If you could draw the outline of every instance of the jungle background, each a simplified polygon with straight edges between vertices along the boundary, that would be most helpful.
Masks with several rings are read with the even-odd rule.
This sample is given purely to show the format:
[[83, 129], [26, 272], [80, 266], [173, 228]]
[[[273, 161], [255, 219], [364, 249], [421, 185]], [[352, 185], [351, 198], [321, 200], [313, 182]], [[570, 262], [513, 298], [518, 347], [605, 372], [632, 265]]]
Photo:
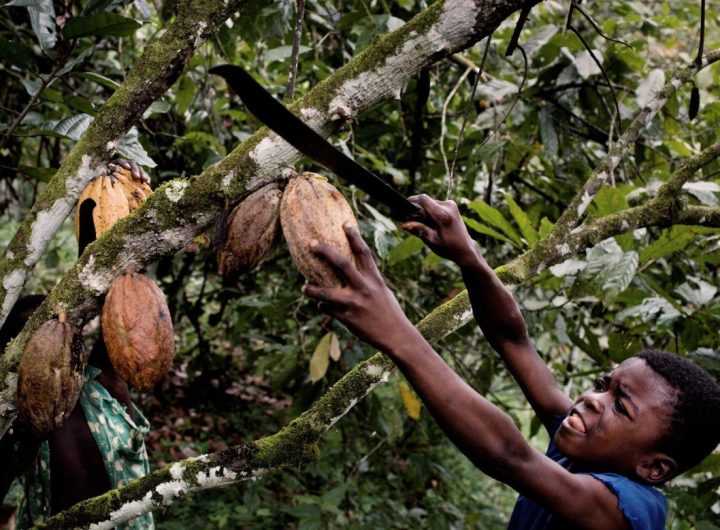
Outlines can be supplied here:
[[[331, 141], [406, 194], [421, 193], [457, 200], [490, 265], [505, 264], [544, 237], [632, 118], [670, 78], [672, 72], [693, 62], [700, 38], [700, 1], [640, 2], [627, 0], [576, 3], [570, 29], [565, 27], [570, 3], [547, 0], [534, 7], [518, 41], [523, 50], [504, 56], [519, 17], [515, 12], [486, 40], [420, 71], [395, 98], [353, 119]], [[147, 442], [154, 467], [273, 434], [307, 408], [353, 366], [374, 353], [300, 294], [303, 281], [283, 244], [257, 271], [232, 278], [218, 277], [211, 230], [177, 253], [162, 258], [149, 268], [166, 295], [175, 326], [177, 356], [168, 378], [152, 392], [135, 397], [153, 427]], [[517, 494], [477, 471], [447, 440], [404, 381], [396, 373], [352, 409], [321, 439], [314, 462], [226, 488], [196, 493], [154, 513], [159, 528], [492, 528], [504, 528]], [[720, 378], [719, 298], [720, 232], [714, 227], [677, 225], [640, 229], [610, 238], [534, 276], [514, 289], [537, 347], [571, 397], [586, 388], [594, 377], [646, 346], [679, 352]], [[162, 33], [175, 16], [172, 2], [92, 0], [76, 1], [13, 0], [0, 9], [0, 28], [0, 247], [5, 248], [65, 156], [153, 38]], [[202, 173], [256, 131], [260, 124], [208, 69], [220, 63], [241, 64], [279, 98], [287, 92], [297, 11], [294, 1], [253, 1], [243, 4], [195, 54], [178, 80], [148, 108], [117, 149], [119, 156], [139, 161], [151, 173], [153, 185]], [[588, 208], [590, 218], [611, 214], [651, 198], [684, 160], [720, 140], [720, 67], [711, 65], [693, 77], [700, 99], [698, 115], [690, 119], [691, 85], [681, 86], [643, 132]], [[429, 5], [423, 0], [309, 0], [304, 4], [294, 98], [301, 96], [386, 33], [397, 29]], [[348, 196], [385, 277], [414, 322], [463, 289], [458, 269], [427, 250], [359, 192], [305, 159], [295, 167], [324, 173]], [[532, 444], [544, 451], [548, 438], [479, 330], [471, 323], [437, 343], [437, 351], [480, 392], [509, 413]], [[720, 455], [716, 451], [700, 467], [667, 485], [670, 528], [720, 529]], [[22, 292], [47, 294], [77, 259], [72, 214], [57, 232]], [[718, 207], [720, 164], [712, 161], [682, 187], [683, 200], [692, 205]], [[718, 3], [707, 2], [705, 49], [720, 48]]]

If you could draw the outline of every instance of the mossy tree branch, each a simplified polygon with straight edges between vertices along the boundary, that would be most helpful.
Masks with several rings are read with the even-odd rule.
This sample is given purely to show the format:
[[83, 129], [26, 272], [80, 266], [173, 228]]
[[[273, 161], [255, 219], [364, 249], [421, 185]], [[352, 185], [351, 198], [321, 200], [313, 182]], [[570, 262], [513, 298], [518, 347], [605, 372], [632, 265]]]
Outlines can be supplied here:
[[197, 49], [217, 28], [229, 16], [244, 4], [246, 0], [180, 0], [177, 5], [177, 13], [174, 20], [160, 37], [150, 43], [130, 71], [124, 81], [100, 110], [38, 198], [0, 259], [0, 327], [14, 305], [27, 279], [47, 248], [51, 239], [75, 204], [81, 192], [95, 175], [95, 169], [112, 156], [115, 146], [155, 100], [159, 98], [178, 78]]
[[[689, 82], [700, 70], [720, 60], [720, 48], [706, 53], [701, 64], [693, 63], [674, 73], [666, 84], [636, 116], [616, 143], [612, 146], [604, 159], [595, 169], [580, 191], [574, 197], [556, 222], [552, 230], [531, 249], [504, 268], [505, 273], [521, 281], [541, 270], [549, 265], [549, 257], [559, 254], [569, 256], [573, 253], [567, 241], [582, 219], [588, 207], [629, 149], [637, 140], [644, 129], [649, 126], [653, 118], [682, 85]], [[679, 189], [689, 176], [682, 180], [684, 174], [682, 167], [674, 179], [665, 184], [675, 191], [675, 197], [679, 196]], [[683, 162], [690, 165], [702, 163], [696, 156]]]
[[[80, 324], [97, 315], [101, 299], [112, 281], [128, 266], [146, 266], [162, 256], [175, 252], [208, 227], [225, 206], [226, 200], [236, 201], [271, 180], [277, 180], [282, 172], [300, 158], [298, 152], [276, 135], [262, 128], [218, 163], [192, 179], [179, 179], [168, 183], [159, 189], [130, 216], [122, 220], [87, 248], [75, 266], [69, 270], [0, 358], [0, 436], [4, 435], [15, 416], [16, 370], [24, 345], [31, 333], [64, 306], [70, 320]], [[327, 137], [343, 120], [350, 119], [381, 101], [397, 96], [412, 76], [429, 64], [469, 46], [493, 32], [500, 23], [522, 4], [521, 0], [448, 0], [435, 3], [397, 30], [382, 37], [343, 67], [332, 74], [290, 108], [313, 128]]]

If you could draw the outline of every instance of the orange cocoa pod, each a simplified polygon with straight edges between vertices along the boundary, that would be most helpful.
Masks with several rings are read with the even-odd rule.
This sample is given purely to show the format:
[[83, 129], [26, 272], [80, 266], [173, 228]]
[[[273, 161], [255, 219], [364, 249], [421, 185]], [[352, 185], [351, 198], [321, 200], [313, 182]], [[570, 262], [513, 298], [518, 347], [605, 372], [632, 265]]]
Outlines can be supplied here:
[[133, 177], [131, 170], [116, 166], [114, 170], [115, 182], [120, 185], [127, 199], [130, 212], [134, 211], [140, 205], [152, 194], [152, 190], [148, 184], [144, 180]]
[[218, 271], [221, 276], [228, 276], [241, 272], [247, 272], [253, 269], [268, 258], [272, 253], [279, 239], [280, 231], [279, 208], [282, 191], [277, 184], [272, 183], [265, 186], [252, 193], [235, 207], [228, 218], [224, 240], [217, 252]]
[[81, 238], [80, 213], [88, 199], [94, 202], [95, 206], [92, 210], [92, 218], [96, 238], [106, 231], [118, 220], [130, 214], [130, 207], [123, 187], [107, 174], [96, 178], [90, 182], [78, 199], [75, 218], [75, 229], [76, 237], [79, 242]]
[[65, 322], [65, 317], [62, 313], [59, 318], [47, 321], [35, 331], [26, 343], [18, 368], [17, 407], [20, 419], [28, 425], [36, 435], [43, 437], [59, 426], [68, 418], [76, 403], [84, 383], [83, 375], [86, 353], [79, 329], [71, 323]]
[[102, 332], [108, 355], [118, 375], [130, 385], [141, 390], [149, 390], [166, 375], [170, 367], [175, 353], [172, 323], [164, 295], [152, 280], [141, 274], [133, 272], [121, 274], [113, 283], [107, 293], [102, 312]]
[[283, 194], [280, 209], [280, 218], [283, 232], [295, 265], [308, 281], [314, 284], [324, 286], [341, 286], [342, 281], [333, 268], [309, 249], [312, 240], [326, 242], [354, 263], [354, 257], [343, 228], [346, 223], [350, 223], [355, 229], [360, 231], [357, 222], [350, 206], [341, 193], [322, 176], [314, 173], [307, 172], [291, 178]]

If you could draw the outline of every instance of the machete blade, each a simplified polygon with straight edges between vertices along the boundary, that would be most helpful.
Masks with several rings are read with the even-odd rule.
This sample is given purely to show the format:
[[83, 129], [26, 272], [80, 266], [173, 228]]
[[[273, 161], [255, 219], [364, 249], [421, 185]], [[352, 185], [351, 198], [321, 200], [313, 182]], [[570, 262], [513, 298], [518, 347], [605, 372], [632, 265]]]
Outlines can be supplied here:
[[229, 65], [220, 65], [210, 69], [209, 72], [223, 77], [231, 88], [238, 94], [249, 111], [262, 122], [296, 149], [316, 162], [327, 168], [348, 182], [363, 190], [376, 200], [389, 207], [394, 217], [400, 220], [421, 220], [425, 217], [423, 211], [379, 177], [341, 152], [320, 135], [287, 109], [284, 105], [270, 94], [247, 72], [239, 66]]

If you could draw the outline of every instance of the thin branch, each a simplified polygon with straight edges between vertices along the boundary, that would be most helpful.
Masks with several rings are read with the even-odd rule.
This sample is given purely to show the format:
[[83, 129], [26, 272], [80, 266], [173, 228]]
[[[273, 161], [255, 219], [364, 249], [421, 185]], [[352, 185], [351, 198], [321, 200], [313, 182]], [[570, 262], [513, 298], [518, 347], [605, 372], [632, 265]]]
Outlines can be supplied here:
[[301, 41], [305, 7], [305, 0], [296, 0], [296, 17], [291, 58], [291, 63], [288, 82], [284, 95], [284, 101], [292, 101], [294, 94], [297, 74], [298, 58], [300, 45]]
[[446, 152], [444, 146], [447, 129], [446, 124], [447, 112], [449, 104], [455, 94], [472, 70], [471, 68], [467, 68], [453, 87], [443, 103], [441, 115], [441, 132], [439, 142], [440, 150], [448, 181], [447, 195], [449, 198], [453, 185], [453, 176], [451, 173]]
[[474, 100], [479, 81], [483, 73], [490, 46], [492, 36], [488, 36], [479, 68], [475, 73], [475, 79], [471, 91], [470, 97], [467, 103], [460, 130], [450, 171], [449, 183], [447, 193], [448, 200], [452, 194], [452, 184], [455, 178], [455, 173], [458, 157], [463, 140], [468, 119]]
[[574, 4], [574, 9], [580, 12], [591, 25], [595, 29], [596, 33], [606, 40], [612, 42], [625, 46], [632, 50], [633, 48], [631, 45], [623, 41], [607, 36], [589, 15], [581, 8], [579, 4]]

